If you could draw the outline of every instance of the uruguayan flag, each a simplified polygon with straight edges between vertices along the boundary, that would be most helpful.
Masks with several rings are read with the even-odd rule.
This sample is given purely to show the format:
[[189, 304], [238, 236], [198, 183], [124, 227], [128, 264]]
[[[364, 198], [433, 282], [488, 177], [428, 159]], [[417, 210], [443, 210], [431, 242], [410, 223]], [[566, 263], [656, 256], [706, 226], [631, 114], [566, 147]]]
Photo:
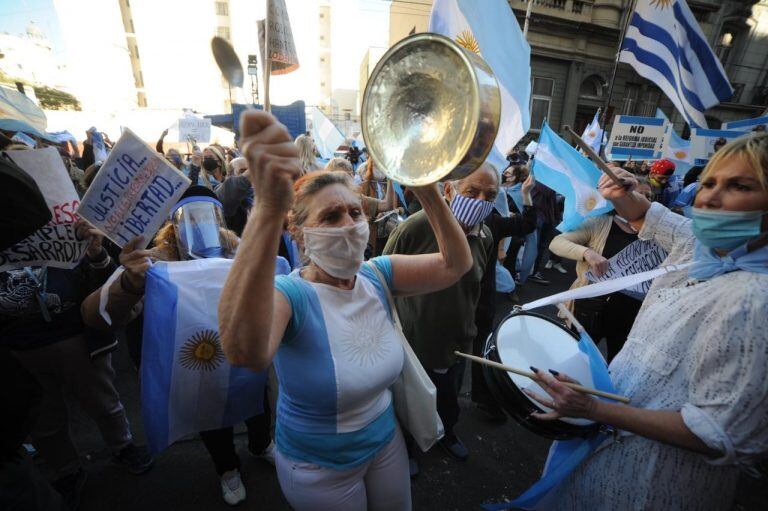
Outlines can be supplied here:
[[587, 143], [592, 150], [599, 154], [601, 142], [604, 135], [604, 131], [600, 126], [599, 119], [600, 113], [600, 109], [598, 109], [591, 123], [587, 125], [581, 137], [584, 142]]
[[344, 144], [345, 138], [343, 134], [323, 112], [318, 107], [311, 107], [311, 118], [312, 122], [311, 135], [320, 154], [323, 159], [329, 160], [334, 157], [334, 153], [337, 148]]
[[[222, 288], [233, 260], [215, 258], [176, 262], [156, 262], [147, 273], [144, 307], [144, 324], [141, 369], [141, 396], [143, 420], [149, 446], [153, 452], [159, 452], [179, 438], [191, 433], [231, 426], [263, 411], [263, 393], [267, 372], [256, 373], [244, 368], [231, 366], [227, 361], [222, 349], [218, 332], [217, 309]], [[278, 273], [288, 273], [290, 269], [284, 259], [278, 258]]]
[[718, 59], [709, 46], [696, 20], [684, 0], [638, 0], [624, 39], [619, 61], [630, 64], [638, 74], [655, 83], [669, 98], [692, 127], [707, 127], [704, 110], [731, 98], [733, 90]]
[[586, 218], [603, 214], [613, 210], [612, 204], [603, 198], [597, 189], [597, 186], [601, 173], [593, 163], [553, 132], [546, 122], [542, 127], [533, 165], [533, 172], [538, 181], [565, 197], [563, 220], [556, 228], [562, 232], [576, 230]]
[[484, 0], [481, 8], [476, 0], [435, 0], [430, 17], [429, 30], [446, 36], [457, 41], [460, 45], [480, 55], [493, 71], [500, 86], [501, 100], [501, 121], [495, 144], [495, 149], [488, 158], [501, 172], [506, 166], [505, 156], [528, 131], [530, 126], [529, 100], [530, 96], [530, 47], [524, 37], [512, 10], [506, 0]]

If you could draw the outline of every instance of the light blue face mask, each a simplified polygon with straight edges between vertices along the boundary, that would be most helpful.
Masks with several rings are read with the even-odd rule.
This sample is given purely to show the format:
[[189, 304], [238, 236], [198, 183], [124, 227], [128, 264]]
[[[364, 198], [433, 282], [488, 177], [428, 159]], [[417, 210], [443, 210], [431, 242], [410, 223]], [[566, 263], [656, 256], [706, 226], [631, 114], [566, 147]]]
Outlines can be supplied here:
[[685, 208], [685, 215], [693, 220], [692, 226], [694, 234], [701, 244], [711, 249], [726, 249], [730, 250], [740, 246], [760, 234], [762, 219], [766, 212], [760, 211], [729, 211], [704, 209], [691, 206]]

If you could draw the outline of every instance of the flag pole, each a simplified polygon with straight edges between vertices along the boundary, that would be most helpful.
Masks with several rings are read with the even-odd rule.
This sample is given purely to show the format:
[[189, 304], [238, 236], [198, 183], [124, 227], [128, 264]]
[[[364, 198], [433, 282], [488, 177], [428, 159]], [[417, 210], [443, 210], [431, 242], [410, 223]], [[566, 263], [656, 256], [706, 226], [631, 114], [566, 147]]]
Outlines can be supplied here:
[[528, 0], [528, 1], [524, 23], [523, 32], [524, 39], [527, 40], [527, 36], [533, 4], [534, 0]]
[[[634, 12], [636, 6], [637, 0], [629, 0], [629, 4], [630, 8], [626, 15], [625, 19], [623, 20], [621, 33], [617, 50], [615, 60], [610, 79], [608, 93], [604, 105], [602, 115], [599, 122], [602, 128], [605, 129], [607, 121], [607, 116], [612, 98], [617, 71], [619, 63], [620, 55], [628, 26]], [[604, 147], [603, 141], [601, 139], [600, 148], [600, 153], [603, 153]]]
[[271, 111], [270, 94], [270, 89], [271, 61], [271, 57], [269, 39], [270, 6], [270, 0], [265, 0], [266, 8], [266, 13], [264, 27], [264, 32], [265, 62], [263, 62], [264, 74], [264, 109], [267, 113]]

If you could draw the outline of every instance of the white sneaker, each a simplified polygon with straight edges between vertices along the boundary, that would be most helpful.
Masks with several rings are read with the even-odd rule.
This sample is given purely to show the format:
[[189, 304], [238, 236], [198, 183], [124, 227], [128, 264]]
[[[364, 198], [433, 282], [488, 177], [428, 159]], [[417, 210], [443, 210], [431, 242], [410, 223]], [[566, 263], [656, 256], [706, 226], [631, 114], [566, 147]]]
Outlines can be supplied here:
[[254, 453], [249, 450], [249, 454], [254, 458], [263, 460], [269, 463], [273, 466], [275, 466], [275, 445], [273, 441], [260, 453]]
[[545, 265], [545, 269], [551, 269], [553, 268], [553, 264], [551, 260], [548, 260]]
[[233, 470], [224, 473], [220, 479], [223, 500], [229, 505], [233, 506], [242, 503], [246, 498], [246, 491], [243, 484], [238, 470]]
[[562, 274], [566, 274], [567, 272], [567, 270], [563, 267], [561, 263], [557, 263], [553, 265], [554, 270], [555, 269]]

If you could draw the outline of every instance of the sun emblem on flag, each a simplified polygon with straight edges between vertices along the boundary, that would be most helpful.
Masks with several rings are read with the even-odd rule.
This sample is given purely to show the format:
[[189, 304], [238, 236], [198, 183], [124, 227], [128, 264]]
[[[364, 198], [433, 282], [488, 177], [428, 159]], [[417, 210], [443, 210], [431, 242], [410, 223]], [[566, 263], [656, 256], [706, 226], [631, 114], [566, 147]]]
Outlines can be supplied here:
[[685, 158], [686, 157], [686, 153], [683, 151], [676, 151], [674, 154], [675, 158], [680, 160]]
[[355, 314], [349, 320], [339, 340], [339, 347], [348, 360], [352, 361], [363, 367], [375, 365], [379, 361], [384, 360], [389, 353], [390, 349], [385, 336], [386, 326], [382, 321], [368, 314]]
[[480, 55], [480, 49], [479, 44], [472, 32], [468, 30], [464, 30], [458, 34], [456, 38], [456, 42], [461, 46], [468, 50]]
[[203, 330], [197, 332], [186, 341], [180, 350], [180, 354], [179, 359], [182, 366], [187, 369], [196, 370], [213, 371], [223, 362], [225, 358], [222, 350], [218, 333], [212, 330]]
[[592, 211], [595, 207], [597, 204], [597, 199], [594, 197], [589, 197], [585, 202], [585, 209], [588, 211]]
[[661, 8], [663, 9], [668, 7], [672, 4], [674, 0], [651, 0], [650, 5], [656, 7]]
[[588, 137], [592, 138], [596, 137], [597, 134], [596, 131], [593, 130], [588, 133]]

